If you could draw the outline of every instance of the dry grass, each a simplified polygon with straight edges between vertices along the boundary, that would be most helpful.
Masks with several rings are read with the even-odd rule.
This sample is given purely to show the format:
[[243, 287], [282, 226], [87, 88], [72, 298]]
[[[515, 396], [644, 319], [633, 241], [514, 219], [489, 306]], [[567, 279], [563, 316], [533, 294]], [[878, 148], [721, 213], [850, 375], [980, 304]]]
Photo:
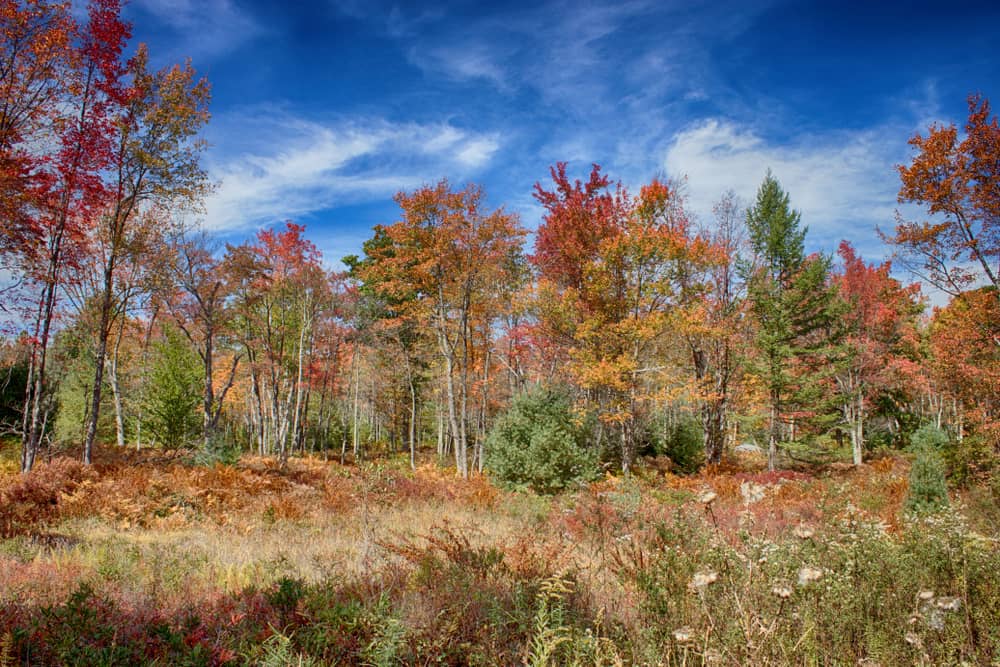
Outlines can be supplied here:
[[[306, 623], [305, 609], [283, 608], [278, 593], [290, 578], [323, 593], [317, 608], [361, 609], [340, 649], [322, 648], [323, 658], [350, 663], [386, 638], [377, 633], [397, 622], [413, 637], [409, 655], [450, 656], [443, 664], [460, 664], [462, 641], [489, 651], [505, 651], [511, 664], [523, 662], [528, 641], [535, 597], [544, 581], [565, 580], [575, 593], [565, 603], [578, 614], [576, 622], [597, 632], [605, 621], [618, 634], [616, 646], [627, 653], [641, 645], [674, 662], [679, 645], [643, 635], [648, 624], [669, 622], [669, 616], [651, 616], [650, 580], [681, 602], [674, 612], [714, 627], [700, 616], [709, 604], [685, 589], [700, 558], [724, 575], [731, 559], [781, 545], [790, 558], [809, 557], [821, 546], [819, 535], [839, 535], [840, 526], [861, 521], [905, 542], [902, 508], [907, 490], [908, 464], [901, 459], [886, 459], [858, 469], [839, 467], [805, 473], [766, 474], [755, 465], [711, 469], [694, 476], [678, 477], [651, 469], [629, 480], [610, 476], [578, 492], [550, 498], [502, 492], [483, 477], [460, 481], [448, 470], [424, 465], [415, 471], [389, 466], [346, 467], [314, 459], [293, 460], [285, 470], [266, 459], [246, 457], [235, 467], [198, 468], [146, 454], [105, 452], [93, 468], [58, 459], [24, 478], [14, 473], [0, 478], [0, 516], [8, 538], [0, 541], [0, 605], [14, 602], [21, 613], [68, 600], [83, 581], [112, 597], [124, 610], [147, 610], [180, 619], [195, 603], [213, 608], [217, 649], [230, 618], [256, 618], [260, 629], [245, 634], [260, 645], [283, 623]], [[747, 581], [734, 591], [766, 609], [773, 603], [771, 589]], [[681, 561], [669, 560], [676, 539], [692, 539]], [[498, 612], [508, 625], [494, 636], [475, 623], [494, 623]], [[824, 646], [814, 646], [812, 656], [826, 655]], [[580, 635], [573, 645], [584, 646], [590, 640]], [[262, 598], [246, 591], [273, 591]], [[680, 592], [669, 593], [678, 576]]]

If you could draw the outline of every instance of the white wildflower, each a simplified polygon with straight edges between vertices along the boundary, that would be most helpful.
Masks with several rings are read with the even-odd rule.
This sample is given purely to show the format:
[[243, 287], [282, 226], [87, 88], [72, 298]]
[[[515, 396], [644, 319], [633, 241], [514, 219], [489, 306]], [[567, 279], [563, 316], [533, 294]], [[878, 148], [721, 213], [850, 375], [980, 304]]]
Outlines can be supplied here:
[[919, 592], [918, 597], [921, 601], [926, 601], [930, 600], [934, 598], [934, 592], [930, 590], [924, 590]]
[[717, 499], [717, 494], [713, 490], [709, 489], [704, 489], [697, 497], [697, 501], [702, 504], [709, 505]]
[[938, 598], [935, 604], [940, 609], [946, 611], [958, 611], [961, 607], [961, 598], [955, 597], [943, 597]]
[[724, 659], [722, 653], [715, 649], [710, 648], [705, 651], [703, 655], [703, 659], [706, 664], [718, 664], [722, 663]]
[[691, 628], [684, 626], [673, 631], [673, 636], [676, 641], [680, 643], [687, 643], [692, 641], [694, 632]]
[[783, 585], [772, 587], [772, 593], [778, 597], [784, 599], [790, 598], [792, 591], [790, 587]]
[[908, 643], [916, 647], [921, 646], [922, 642], [920, 636], [913, 632], [907, 632], [904, 636], [904, 640]]
[[823, 573], [821, 569], [809, 566], [803, 566], [798, 573], [798, 584], [801, 586], [805, 586], [813, 582], [817, 581], [822, 577]]
[[793, 532], [795, 536], [799, 538], [804, 540], [813, 537], [814, 531], [810, 528], [806, 526], [800, 525], [795, 528]]
[[763, 499], [766, 489], [765, 487], [754, 482], [745, 481], [741, 483], [740, 489], [744, 502], [748, 505], [756, 503]]
[[718, 575], [715, 571], [707, 570], [705, 571], [696, 573], [691, 581], [690, 586], [693, 589], [701, 589], [708, 586], [718, 580]]

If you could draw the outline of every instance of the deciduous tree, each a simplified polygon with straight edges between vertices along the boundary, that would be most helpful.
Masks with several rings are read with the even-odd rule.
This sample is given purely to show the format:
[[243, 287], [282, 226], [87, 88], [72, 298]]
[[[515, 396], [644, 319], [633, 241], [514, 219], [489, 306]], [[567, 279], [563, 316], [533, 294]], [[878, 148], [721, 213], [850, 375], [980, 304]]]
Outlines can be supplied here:
[[845, 343], [846, 355], [835, 376], [843, 402], [843, 414], [850, 434], [854, 465], [861, 465], [864, 451], [864, 426], [872, 404], [879, 394], [904, 384], [911, 371], [919, 344], [917, 317], [924, 308], [919, 302], [919, 285], [904, 286], [891, 275], [891, 264], [887, 261], [878, 266], [867, 264], [847, 241], [843, 241], [837, 251], [843, 265], [835, 280], [847, 305], [843, 317], [846, 333]]
[[483, 190], [473, 184], [455, 192], [445, 180], [434, 185], [422, 187], [411, 193], [398, 193], [396, 200], [402, 210], [401, 221], [376, 231], [386, 235], [386, 242], [373, 247], [371, 270], [382, 290], [400, 300], [415, 293], [421, 317], [434, 333], [441, 362], [446, 406], [457, 471], [465, 477], [470, 473], [470, 463], [482, 465], [481, 440], [476, 438], [472, 462], [469, 457], [470, 415], [476, 347], [477, 322], [492, 322], [498, 309], [499, 286], [510, 280], [525, 234], [516, 217], [501, 210], [486, 213]]
[[975, 94], [968, 99], [969, 115], [961, 138], [955, 125], [931, 125], [926, 136], [917, 133], [909, 142], [916, 152], [911, 164], [898, 166], [901, 182], [899, 202], [923, 205], [931, 216], [928, 220], [918, 222], [899, 219], [894, 234], [885, 238], [899, 249], [898, 255], [905, 265], [929, 283], [952, 295], [962, 294], [982, 280], [1000, 289], [1000, 123], [991, 113], [989, 101]]
[[148, 54], [144, 44], [126, 66], [131, 83], [122, 96], [121, 107], [114, 119], [114, 147], [108, 185], [109, 201], [99, 220], [94, 251], [101, 258], [102, 276], [98, 294], [99, 312], [96, 334], [95, 371], [90, 416], [84, 443], [84, 462], [89, 463], [97, 432], [108, 342], [115, 319], [123, 315], [128, 305], [126, 299], [115, 303], [116, 281], [130, 274], [120, 270], [130, 246], [134, 246], [145, 229], [138, 222], [142, 215], [152, 215], [161, 221], [167, 217], [162, 211], [196, 207], [206, 191], [206, 176], [199, 164], [199, 154], [204, 144], [194, 139], [207, 121], [208, 85], [206, 79], [199, 79], [189, 63], [182, 67], [177, 65], [154, 72], [148, 71]]
[[129, 34], [129, 26], [121, 20], [119, 0], [93, 0], [88, 7], [89, 20], [86, 27], [74, 31], [68, 58], [69, 65], [58, 98], [51, 102], [58, 111], [53, 153], [38, 163], [30, 226], [18, 244], [21, 271], [37, 295], [34, 317], [34, 348], [30, 363], [22, 432], [22, 470], [30, 471], [41, 437], [44, 420], [46, 355], [60, 287], [66, 278], [67, 270], [85, 250], [86, 236], [105, 206], [108, 192], [101, 175], [112, 165], [114, 113], [122, 98], [120, 53]]

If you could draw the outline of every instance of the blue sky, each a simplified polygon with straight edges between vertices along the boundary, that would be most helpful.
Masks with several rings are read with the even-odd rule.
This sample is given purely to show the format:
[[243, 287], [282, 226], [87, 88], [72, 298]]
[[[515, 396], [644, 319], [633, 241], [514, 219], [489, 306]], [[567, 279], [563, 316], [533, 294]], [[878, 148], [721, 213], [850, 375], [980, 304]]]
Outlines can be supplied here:
[[308, 2], [265, 0], [133, 0], [125, 12], [134, 23], [135, 40], [149, 42], [154, 61], [163, 65], [189, 56], [213, 84], [213, 101], [206, 166], [220, 187], [208, 202], [204, 223], [225, 238], [244, 238], [256, 229], [290, 219], [304, 224], [333, 267], [341, 256], [358, 251], [373, 225], [397, 219], [392, 194], [446, 177], [457, 185], [472, 181], [484, 184], [491, 204], [519, 212], [526, 227], [535, 228], [542, 214], [531, 195], [533, 183], [548, 180], [548, 166], [563, 159], [582, 178], [593, 161], [634, 189], [656, 175], [687, 178], [689, 210], [708, 222], [712, 203], [730, 187], [749, 201], [768, 167], [783, 184], [810, 229], [810, 248], [832, 252], [841, 238], [851, 239], [870, 260], [884, 253], [873, 229], [892, 226], [898, 186], [894, 166], [908, 159], [907, 138], [933, 121], [963, 121], [967, 94], [978, 91], [1000, 102], [1000, 2], [759, 2], [719, 0], [700, 2], [634, 2], [404, 3], [363, 0]]

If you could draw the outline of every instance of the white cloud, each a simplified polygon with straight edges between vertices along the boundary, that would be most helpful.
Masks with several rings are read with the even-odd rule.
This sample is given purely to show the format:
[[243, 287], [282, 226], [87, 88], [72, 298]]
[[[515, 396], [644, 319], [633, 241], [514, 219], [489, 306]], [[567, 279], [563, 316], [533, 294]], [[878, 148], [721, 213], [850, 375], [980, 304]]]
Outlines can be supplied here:
[[893, 165], [905, 157], [905, 144], [893, 138], [906, 136], [897, 130], [877, 131], [837, 132], [822, 136], [801, 136], [781, 145], [767, 142], [753, 130], [725, 120], [711, 119], [692, 126], [676, 134], [666, 150], [663, 166], [670, 176], [686, 176], [690, 207], [694, 212], [708, 220], [713, 204], [725, 190], [732, 189], [747, 202], [752, 202], [759, 185], [769, 167], [790, 196], [792, 206], [801, 211], [803, 224], [810, 226], [811, 237], [825, 247], [832, 241], [847, 238], [860, 247], [878, 245], [874, 226], [890, 227], [893, 220], [898, 182]]
[[227, 52], [263, 32], [263, 28], [246, 12], [240, 10], [232, 0], [133, 0], [134, 7], [151, 14], [175, 31], [182, 39], [175, 46], [176, 55], [198, 59]]
[[496, 46], [480, 42], [469, 42], [461, 44], [450, 43], [446, 45], [433, 45], [426, 48], [411, 48], [408, 53], [408, 58], [412, 64], [427, 72], [439, 73], [457, 81], [466, 81], [480, 79], [485, 80], [501, 90], [509, 90], [506, 72], [499, 62]]
[[500, 145], [496, 135], [491, 135], [480, 138], [474, 138], [464, 142], [464, 145], [454, 154], [458, 161], [467, 166], [474, 167], [487, 163], [495, 152], [499, 149]]
[[427, 179], [445, 176], [461, 179], [486, 165], [500, 146], [497, 136], [473, 133], [447, 124], [392, 123], [378, 120], [344, 120], [328, 124], [290, 116], [275, 109], [258, 109], [251, 113], [233, 114], [216, 123], [222, 134], [219, 148], [229, 156], [208, 166], [211, 176], [220, 186], [206, 201], [206, 227], [216, 230], [233, 230], [293, 218], [344, 204], [387, 199], [398, 190], [416, 187]]

